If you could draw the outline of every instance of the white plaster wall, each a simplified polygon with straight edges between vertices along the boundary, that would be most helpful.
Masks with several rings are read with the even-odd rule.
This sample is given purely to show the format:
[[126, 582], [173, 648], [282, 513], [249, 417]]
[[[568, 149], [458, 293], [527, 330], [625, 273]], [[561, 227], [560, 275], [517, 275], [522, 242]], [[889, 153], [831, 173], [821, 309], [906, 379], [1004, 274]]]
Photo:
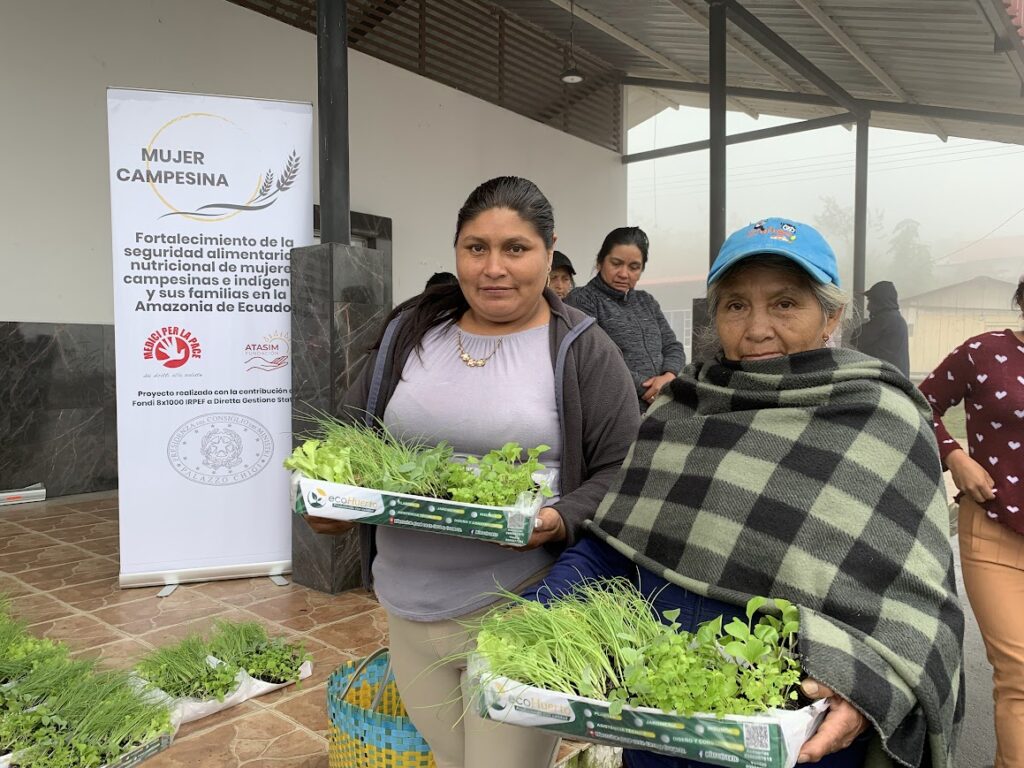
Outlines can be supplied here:
[[[0, 0], [0, 321], [109, 323], [113, 320], [105, 98], [107, 85], [308, 101], [316, 101], [316, 49], [314, 36], [222, 0]], [[475, 184], [498, 174], [523, 175], [536, 181], [555, 206], [559, 245], [581, 267], [587, 267], [607, 230], [626, 223], [626, 173], [616, 154], [354, 51], [350, 53], [351, 181], [353, 209], [394, 219], [395, 301], [416, 293], [431, 272], [452, 267], [451, 241], [456, 211]]]

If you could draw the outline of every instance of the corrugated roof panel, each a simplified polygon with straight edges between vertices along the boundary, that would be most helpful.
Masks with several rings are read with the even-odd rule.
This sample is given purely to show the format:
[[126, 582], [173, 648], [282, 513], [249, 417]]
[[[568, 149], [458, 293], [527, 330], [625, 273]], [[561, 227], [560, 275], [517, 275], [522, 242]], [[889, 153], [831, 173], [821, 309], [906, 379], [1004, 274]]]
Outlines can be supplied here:
[[[744, 7], [848, 92], [859, 98], [914, 103], [1024, 115], [1024, 49], [1008, 20], [996, 15], [1002, 5], [994, 4], [987, 15], [976, 0], [814, 0], [814, 4], [885, 74], [880, 79], [800, 5], [811, 0], [740, 0]], [[482, 15], [484, 8], [501, 9], [522, 28], [541, 31], [548, 42], [531, 67], [529, 58], [507, 67], [503, 90], [516, 94], [515, 111], [548, 114], [549, 88], [580, 113], [550, 120], [567, 126], [593, 114], [592, 103], [606, 104], [613, 90], [566, 91], [550, 77], [557, 72], [569, 34], [569, 12], [552, 0], [420, 0], [428, 7], [439, 6], [463, 44], [477, 47], [483, 65], [473, 55], [431, 49], [438, 73], [422, 72], [501, 104], [485, 84], [498, 80], [496, 54], [483, 49], [496, 46], [493, 24]], [[708, 36], [705, 26], [677, 6], [680, 2], [705, 19], [709, 11], [704, 0], [580, 0], [574, 4], [678, 66], [673, 69], [577, 17], [573, 30], [581, 64], [603, 80], [614, 72], [667, 79], [708, 81]], [[349, 0], [351, 25], [363, 18], [367, 32], [355, 47], [407, 67], [423, 69], [415, 51], [402, 53], [394, 47], [411, 34], [409, 23], [421, 4], [412, 0]], [[727, 75], [729, 84], [777, 91], [821, 92], [736, 24], [729, 24], [729, 35], [747, 49], [746, 54], [729, 46]], [[308, 30], [315, 19], [315, 0], [230, 0]], [[951, 134], [1024, 144], [1024, 118], [1019, 126], [984, 125], [943, 119], [941, 126]], [[829, 112], [828, 108], [771, 101], [732, 101], [729, 108], [749, 107], [765, 114], [810, 117]], [[873, 125], [934, 133], [934, 123], [921, 118], [877, 113], [872, 116]], [[993, 50], [997, 35], [1013, 34], [1014, 50], [1008, 54]], [[680, 103], [706, 103], [706, 96], [665, 91]], [[886, 75], [899, 86], [896, 94], [883, 81]], [[542, 92], [534, 91], [541, 70]], [[534, 92], [537, 104], [527, 103]]]

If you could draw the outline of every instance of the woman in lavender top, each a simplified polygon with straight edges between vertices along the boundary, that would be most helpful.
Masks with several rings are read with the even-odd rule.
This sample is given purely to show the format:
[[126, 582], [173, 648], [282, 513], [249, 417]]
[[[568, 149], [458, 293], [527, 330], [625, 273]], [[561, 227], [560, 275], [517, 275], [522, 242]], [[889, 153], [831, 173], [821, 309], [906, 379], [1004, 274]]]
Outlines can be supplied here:
[[[547, 467], [560, 470], [553, 497], [545, 501], [529, 544], [521, 550], [425, 532], [361, 526], [364, 582], [375, 591], [388, 616], [392, 661], [398, 686], [412, 720], [430, 745], [438, 768], [542, 768], [553, 763], [559, 739], [543, 732], [486, 722], [469, 710], [464, 670], [444, 658], [465, 650], [470, 642], [464, 622], [494, 603], [496, 589], [521, 590], [542, 578], [559, 552], [576, 541], [586, 520], [592, 518], [638, 429], [639, 413], [631, 377], [616, 346], [591, 318], [563, 303], [546, 285], [556, 239], [551, 204], [531, 181], [504, 176], [481, 184], [459, 211], [455, 237], [455, 262], [458, 284], [432, 287], [395, 309], [384, 334], [392, 343], [377, 343], [363, 374], [344, 399], [356, 420], [367, 407], [395, 434], [432, 443], [445, 439], [459, 453], [480, 454], [514, 440], [527, 448], [543, 443], [552, 449], [540, 457]], [[333, 521], [309, 517], [313, 529], [330, 534], [343, 527]], [[383, 379], [375, 383], [372, 375], [380, 355], [384, 355]]]

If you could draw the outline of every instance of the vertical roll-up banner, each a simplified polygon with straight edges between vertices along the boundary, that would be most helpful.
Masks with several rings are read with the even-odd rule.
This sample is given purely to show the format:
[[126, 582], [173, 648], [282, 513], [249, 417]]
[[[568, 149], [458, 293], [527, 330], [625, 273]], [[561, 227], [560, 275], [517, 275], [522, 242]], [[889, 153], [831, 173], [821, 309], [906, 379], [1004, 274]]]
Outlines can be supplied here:
[[125, 587], [283, 573], [290, 569], [290, 514], [287, 503], [288, 474], [281, 466], [291, 449], [290, 249], [312, 242], [312, 104], [125, 89], [107, 89], [115, 319], [120, 527], [120, 585]]

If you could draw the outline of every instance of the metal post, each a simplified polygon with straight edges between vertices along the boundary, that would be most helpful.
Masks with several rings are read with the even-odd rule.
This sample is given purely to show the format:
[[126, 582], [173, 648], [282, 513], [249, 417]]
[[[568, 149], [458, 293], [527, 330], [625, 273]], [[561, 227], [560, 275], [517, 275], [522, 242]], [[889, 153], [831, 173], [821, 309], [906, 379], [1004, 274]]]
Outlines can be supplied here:
[[725, 238], [726, 216], [726, 58], [726, 43], [727, 5], [725, 0], [710, 0], [709, 54], [710, 162], [709, 213], [709, 264], [713, 262]]
[[319, 121], [319, 154], [321, 243], [350, 244], [349, 120], [348, 116], [347, 5], [346, 0], [317, 0], [318, 101]]
[[855, 186], [854, 256], [854, 275], [853, 279], [854, 301], [859, 314], [862, 315], [864, 310], [864, 299], [866, 264], [867, 189], [868, 179], [868, 154], [869, 116], [866, 112], [857, 122], [856, 133]]

